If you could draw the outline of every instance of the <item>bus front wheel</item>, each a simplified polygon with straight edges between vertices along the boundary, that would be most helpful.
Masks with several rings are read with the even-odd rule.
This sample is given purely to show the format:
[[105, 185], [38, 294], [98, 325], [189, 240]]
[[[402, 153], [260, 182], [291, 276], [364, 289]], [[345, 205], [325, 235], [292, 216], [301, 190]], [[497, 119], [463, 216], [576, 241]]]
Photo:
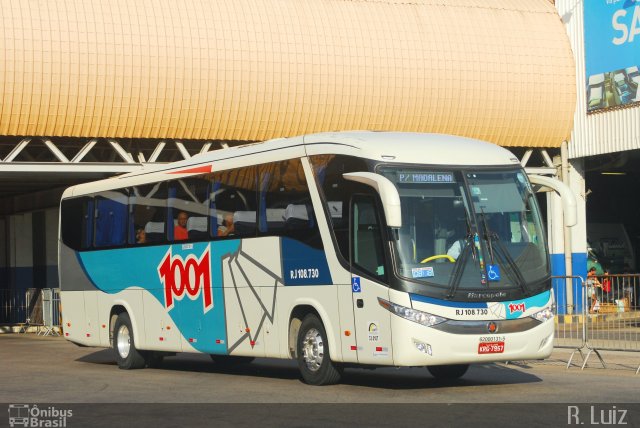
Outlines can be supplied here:
[[462, 377], [467, 371], [470, 365], [466, 364], [460, 364], [458, 365], [448, 365], [428, 366], [427, 368], [432, 376], [437, 379], [442, 380], [454, 380]]
[[124, 312], [119, 314], [115, 322], [114, 329], [113, 346], [116, 356], [117, 365], [121, 369], [135, 369], [144, 368], [146, 364], [145, 358], [141, 352], [136, 349], [132, 326], [128, 313]]
[[310, 314], [305, 317], [300, 326], [297, 341], [297, 359], [300, 372], [305, 383], [312, 385], [328, 385], [338, 383], [342, 375], [342, 368], [331, 361], [326, 331], [320, 319], [315, 314]]

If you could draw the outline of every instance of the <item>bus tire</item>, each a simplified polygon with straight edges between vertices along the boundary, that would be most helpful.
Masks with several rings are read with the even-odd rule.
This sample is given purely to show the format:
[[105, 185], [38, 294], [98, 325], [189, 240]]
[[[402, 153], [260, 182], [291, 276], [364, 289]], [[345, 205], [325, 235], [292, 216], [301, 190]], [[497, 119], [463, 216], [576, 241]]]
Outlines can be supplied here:
[[253, 362], [255, 358], [247, 356], [222, 355], [217, 354], [210, 354], [211, 359], [216, 365], [224, 367], [230, 367], [249, 364]]
[[338, 383], [342, 375], [342, 368], [336, 364], [331, 360], [326, 331], [320, 319], [314, 314], [308, 314], [301, 323], [297, 339], [297, 359], [300, 372], [305, 383], [312, 385], [328, 385]]
[[135, 344], [135, 340], [131, 323], [128, 313], [122, 311], [118, 316], [115, 322], [114, 329], [113, 346], [116, 356], [116, 361], [120, 369], [137, 369], [144, 368], [146, 364], [144, 356], [141, 352], [136, 349]]
[[462, 377], [467, 371], [470, 365], [466, 364], [459, 364], [457, 365], [448, 365], [428, 366], [427, 368], [433, 377], [439, 380], [454, 380]]

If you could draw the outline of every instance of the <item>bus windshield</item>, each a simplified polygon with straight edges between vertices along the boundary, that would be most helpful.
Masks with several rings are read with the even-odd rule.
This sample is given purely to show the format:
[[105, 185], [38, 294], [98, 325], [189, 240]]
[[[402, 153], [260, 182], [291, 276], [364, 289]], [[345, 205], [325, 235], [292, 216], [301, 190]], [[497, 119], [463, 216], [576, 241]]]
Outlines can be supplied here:
[[401, 277], [427, 285], [448, 288], [452, 298], [457, 290], [493, 290], [520, 288], [526, 295], [528, 285], [547, 279], [549, 270], [542, 224], [534, 194], [522, 170], [475, 171], [450, 169], [391, 167], [386, 166], [379, 169], [380, 173], [391, 180], [397, 187], [401, 199], [402, 225], [394, 245], [394, 254], [397, 274]]

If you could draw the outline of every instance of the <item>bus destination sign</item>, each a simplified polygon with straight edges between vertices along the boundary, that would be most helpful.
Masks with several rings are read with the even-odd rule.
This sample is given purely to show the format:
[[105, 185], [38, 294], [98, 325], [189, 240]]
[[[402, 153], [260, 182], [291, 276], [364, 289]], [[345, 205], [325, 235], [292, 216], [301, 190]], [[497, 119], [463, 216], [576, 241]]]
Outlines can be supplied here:
[[453, 173], [447, 172], [402, 172], [398, 174], [399, 182], [402, 183], [422, 183], [426, 184], [441, 183], [455, 183]]

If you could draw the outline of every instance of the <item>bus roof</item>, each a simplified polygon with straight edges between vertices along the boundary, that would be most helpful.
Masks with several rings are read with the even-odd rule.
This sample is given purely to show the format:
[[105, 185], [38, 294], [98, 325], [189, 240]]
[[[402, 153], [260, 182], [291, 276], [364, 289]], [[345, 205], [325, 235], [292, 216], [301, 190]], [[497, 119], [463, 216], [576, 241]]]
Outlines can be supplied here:
[[282, 138], [227, 148], [196, 155], [190, 159], [161, 165], [147, 165], [137, 171], [96, 182], [77, 185], [66, 190], [63, 197], [152, 182], [226, 169], [310, 155], [327, 154], [340, 154], [393, 163], [407, 163], [425, 165], [470, 166], [494, 166], [515, 165], [520, 162], [511, 152], [497, 145], [470, 138], [440, 134], [366, 131], [344, 131], [319, 133], [289, 138]]
[[463, 137], [441, 134], [394, 132], [360, 131], [347, 131], [349, 132], [321, 133], [303, 136], [307, 155], [317, 154], [336, 153], [350, 154], [375, 160], [434, 165], [511, 165], [519, 163], [518, 159], [509, 151], [497, 145], [479, 140]]

